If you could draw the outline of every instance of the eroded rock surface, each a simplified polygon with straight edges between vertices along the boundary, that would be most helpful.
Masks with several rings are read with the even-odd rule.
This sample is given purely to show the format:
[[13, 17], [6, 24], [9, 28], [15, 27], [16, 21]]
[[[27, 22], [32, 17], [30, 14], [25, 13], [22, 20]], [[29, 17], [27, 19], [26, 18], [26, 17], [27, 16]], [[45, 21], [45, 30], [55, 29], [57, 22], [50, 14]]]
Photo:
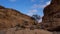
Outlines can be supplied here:
[[43, 12], [44, 12], [43, 22], [42, 25], [43, 23], [43, 28], [47, 30], [54, 31], [60, 31], [60, 0], [52, 0], [50, 5], [49, 5], [45, 7]]
[[14, 27], [19, 24], [20, 25], [24, 25], [25, 27], [24, 23], [27, 25], [31, 26], [34, 22], [34, 19], [31, 17], [21, 13], [18, 11], [13, 9], [2, 7], [4, 6], [0, 6], [0, 30], [8, 28], [10, 28]]

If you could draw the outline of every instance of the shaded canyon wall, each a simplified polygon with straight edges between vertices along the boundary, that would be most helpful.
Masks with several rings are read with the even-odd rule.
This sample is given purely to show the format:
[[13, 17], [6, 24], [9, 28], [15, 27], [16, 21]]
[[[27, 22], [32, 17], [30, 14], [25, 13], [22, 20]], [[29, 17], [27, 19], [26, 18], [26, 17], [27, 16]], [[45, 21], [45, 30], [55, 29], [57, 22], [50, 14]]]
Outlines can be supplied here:
[[44, 20], [42, 20], [43, 24], [42, 22], [43, 25], [42, 25], [44, 29], [52, 31], [56, 30], [54, 31], [59, 31], [60, 29], [60, 0], [51, 0], [51, 4], [45, 7], [43, 11], [44, 15], [42, 19]]

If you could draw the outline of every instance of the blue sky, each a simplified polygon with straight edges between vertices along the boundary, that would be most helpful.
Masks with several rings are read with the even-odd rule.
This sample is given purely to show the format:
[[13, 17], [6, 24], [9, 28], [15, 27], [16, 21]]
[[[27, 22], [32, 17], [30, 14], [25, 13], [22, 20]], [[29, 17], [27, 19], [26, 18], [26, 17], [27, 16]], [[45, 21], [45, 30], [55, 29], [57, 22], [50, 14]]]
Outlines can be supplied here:
[[17, 10], [20, 11], [20, 12], [28, 15], [31, 16], [34, 14], [39, 14], [37, 15], [43, 16], [43, 9], [45, 6], [50, 4], [50, 0], [0, 0], [0, 5], [4, 6], [8, 8], [12, 8]]

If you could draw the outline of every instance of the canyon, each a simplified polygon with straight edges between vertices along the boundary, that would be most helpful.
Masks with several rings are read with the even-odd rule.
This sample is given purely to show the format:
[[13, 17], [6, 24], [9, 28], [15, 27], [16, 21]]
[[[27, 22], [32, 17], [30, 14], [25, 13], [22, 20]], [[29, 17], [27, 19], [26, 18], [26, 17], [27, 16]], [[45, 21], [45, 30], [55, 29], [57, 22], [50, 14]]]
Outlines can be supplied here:
[[[60, 34], [60, 0], [51, 0], [51, 1], [50, 5], [46, 6], [43, 11], [44, 15], [42, 19], [42, 22], [38, 24], [35, 24], [35, 19], [20, 12], [16, 10], [10, 8], [6, 8], [2, 6], [0, 6], [0, 34]], [[38, 28], [39, 25], [40, 28]]]

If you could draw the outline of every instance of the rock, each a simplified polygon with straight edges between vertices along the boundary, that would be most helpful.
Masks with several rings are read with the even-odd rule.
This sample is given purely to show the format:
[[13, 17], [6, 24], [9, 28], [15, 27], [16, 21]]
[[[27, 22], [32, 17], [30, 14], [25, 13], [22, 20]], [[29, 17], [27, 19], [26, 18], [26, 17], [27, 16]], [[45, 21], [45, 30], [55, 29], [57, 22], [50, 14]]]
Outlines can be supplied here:
[[2, 9], [6, 7], [0, 6], [0, 9]]
[[60, 0], [52, 0], [50, 5], [49, 5], [45, 7], [43, 13], [44, 11], [44, 16], [43, 16], [42, 20], [43, 24], [42, 22], [43, 25], [41, 25], [45, 28], [44, 29], [51, 31], [60, 31]]
[[33, 30], [27, 29], [15, 31], [15, 28], [11, 28], [9, 29], [0, 31], [0, 34], [52, 34], [54, 32], [50, 32], [45, 30], [39, 29], [41, 30], [37, 29]]
[[10, 28], [14, 27], [19, 24], [20, 25], [24, 25], [25, 27], [24, 23], [30, 26], [30, 25], [34, 24], [34, 22], [35, 20], [31, 17], [21, 13], [18, 11], [13, 9], [2, 7], [4, 6], [0, 6], [0, 30], [8, 28]]

